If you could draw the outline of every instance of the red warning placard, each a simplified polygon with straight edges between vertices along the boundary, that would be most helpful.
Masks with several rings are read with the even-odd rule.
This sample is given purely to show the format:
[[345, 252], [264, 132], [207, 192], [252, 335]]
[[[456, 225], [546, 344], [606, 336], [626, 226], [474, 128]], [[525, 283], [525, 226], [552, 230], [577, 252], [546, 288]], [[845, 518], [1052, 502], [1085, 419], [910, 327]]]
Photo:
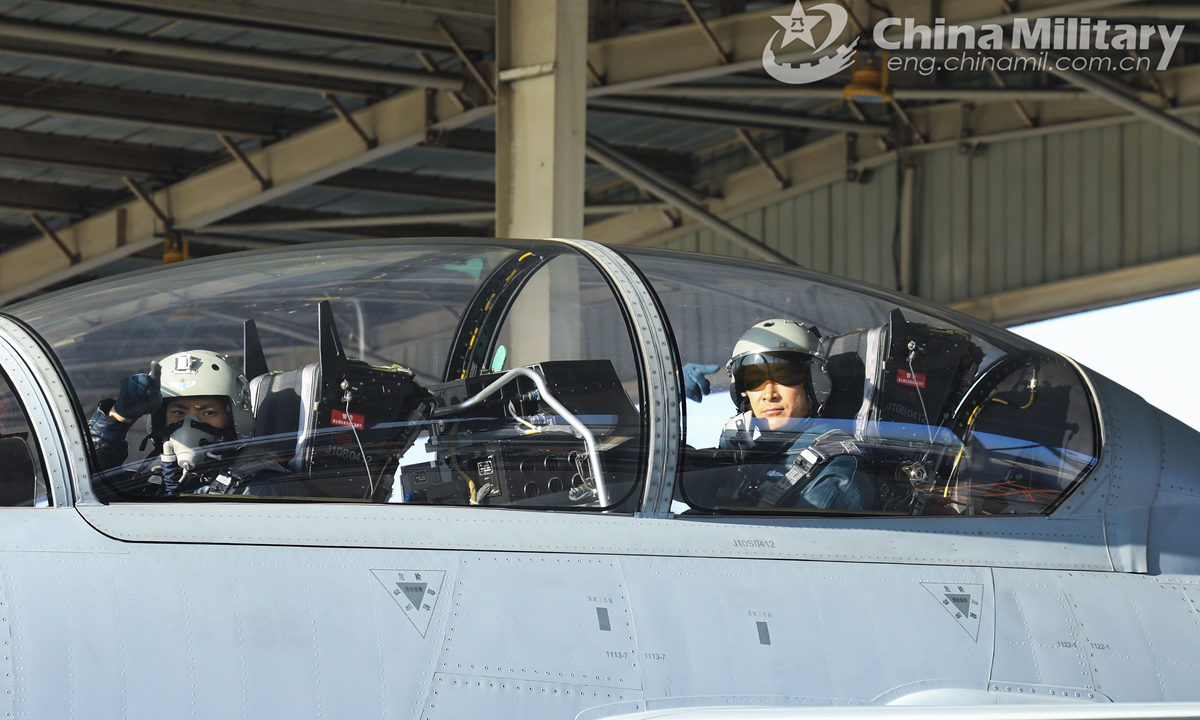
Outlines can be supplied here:
[[916, 373], [903, 369], [899, 369], [897, 376], [897, 381], [900, 385], [904, 385], [921, 389], [926, 388], [926, 374]]
[[365, 428], [365, 415], [353, 413], [348, 413], [340, 410], [334, 409], [331, 414], [331, 424], [338, 426], [347, 427], [358, 430]]

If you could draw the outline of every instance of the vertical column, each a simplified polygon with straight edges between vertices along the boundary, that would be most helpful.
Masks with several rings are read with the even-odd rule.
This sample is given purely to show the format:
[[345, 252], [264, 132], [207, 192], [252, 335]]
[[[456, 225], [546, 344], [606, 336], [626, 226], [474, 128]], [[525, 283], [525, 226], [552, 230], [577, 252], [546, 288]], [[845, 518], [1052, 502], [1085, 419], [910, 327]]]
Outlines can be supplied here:
[[916, 167], [907, 163], [903, 167], [900, 201], [900, 230], [899, 291], [912, 295], [917, 295], [914, 285], [914, 247], [916, 188]]
[[583, 227], [587, 36], [588, 12], [587, 0], [497, 0], [497, 96], [496, 185], [497, 236], [504, 237], [582, 237]]

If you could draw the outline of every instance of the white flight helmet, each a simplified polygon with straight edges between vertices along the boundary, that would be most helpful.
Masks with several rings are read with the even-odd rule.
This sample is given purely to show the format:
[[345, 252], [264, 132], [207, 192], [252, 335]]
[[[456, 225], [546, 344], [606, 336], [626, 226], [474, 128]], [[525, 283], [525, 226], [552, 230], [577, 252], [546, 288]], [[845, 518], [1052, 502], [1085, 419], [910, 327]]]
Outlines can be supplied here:
[[250, 395], [247, 383], [226, 356], [203, 350], [190, 350], [165, 357], [160, 362], [161, 373], [160, 386], [163, 403], [159, 411], [149, 417], [151, 436], [165, 429], [165, 410], [171, 399], [177, 397], [214, 396], [226, 398], [233, 423], [233, 430], [238, 438], [248, 438], [252, 436], [255, 424], [254, 416], [250, 408]]
[[726, 366], [730, 379], [730, 395], [739, 412], [745, 412], [749, 407], [738, 369], [743, 365], [778, 362], [803, 365], [808, 368], [808, 381], [805, 386], [815, 415], [829, 398], [832, 387], [832, 383], [825, 366], [825, 361], [820, 352], [820, 333], [816, 328], [795, 321], [784, 319], [772, 319], [755, 324], [746, 331], [734, 346], [732, 356]]

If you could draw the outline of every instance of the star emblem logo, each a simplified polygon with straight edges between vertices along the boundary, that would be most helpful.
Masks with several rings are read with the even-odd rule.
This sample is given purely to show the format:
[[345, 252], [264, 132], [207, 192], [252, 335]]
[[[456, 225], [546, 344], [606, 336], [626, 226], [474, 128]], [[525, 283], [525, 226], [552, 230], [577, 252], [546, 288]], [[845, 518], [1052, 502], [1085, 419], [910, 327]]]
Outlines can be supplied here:
[[[790, 84], [806, 84], [830, 78], [852, 66], [859, 38], [854, 37], [838, 46], [831, 56], [825, 50], [843, 38], [849, 18], [847, 10], [837, 2], [811, 2], [807, 10], [800, 0], [796, 0], [792, 12], [788, 15], [771, 17], [783, 29], [776, 29], [764, 46], [762, 60], [764, 70], [774, 79]], [[799, 39], [808, 48], [783, 50]], [[824, 39], [818, 42], [814, 37], [813, 28], [823, 30]], [[784, 53], [778, 60], [774, 46]], [[782, 40], [776, 44], [782, 33]]]
[[780, 48], [786, 47], [795, 40], [799, 39], [810, 47], [815, 49], [817, 45], [811, 30], [827, 18], [823, 15], [807, 15], [800, 0], [797, 0], [790, 15], [778, 16], [771, 16], [784, 28], [785, 32]]

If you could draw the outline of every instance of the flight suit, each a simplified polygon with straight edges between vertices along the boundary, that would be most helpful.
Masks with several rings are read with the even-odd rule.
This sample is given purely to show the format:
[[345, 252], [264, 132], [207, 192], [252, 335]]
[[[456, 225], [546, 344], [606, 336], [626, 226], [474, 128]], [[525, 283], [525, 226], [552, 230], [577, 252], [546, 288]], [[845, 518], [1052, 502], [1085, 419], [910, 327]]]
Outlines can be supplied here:
[[739, 459], [742, 479], [734, 499], [742, 504], [755, 504], [760, 507], [780, 507], [843, 510], [872, 510], [876, 494], [867, 459], [854, 443], [853, 437], [819, 418], [810, 418], [799, 421], [796, 427], [785, 431], [767, 431], [764, 424], [747, 411], [732, 418], [723, 429], [719, 449], [733, 452]]

